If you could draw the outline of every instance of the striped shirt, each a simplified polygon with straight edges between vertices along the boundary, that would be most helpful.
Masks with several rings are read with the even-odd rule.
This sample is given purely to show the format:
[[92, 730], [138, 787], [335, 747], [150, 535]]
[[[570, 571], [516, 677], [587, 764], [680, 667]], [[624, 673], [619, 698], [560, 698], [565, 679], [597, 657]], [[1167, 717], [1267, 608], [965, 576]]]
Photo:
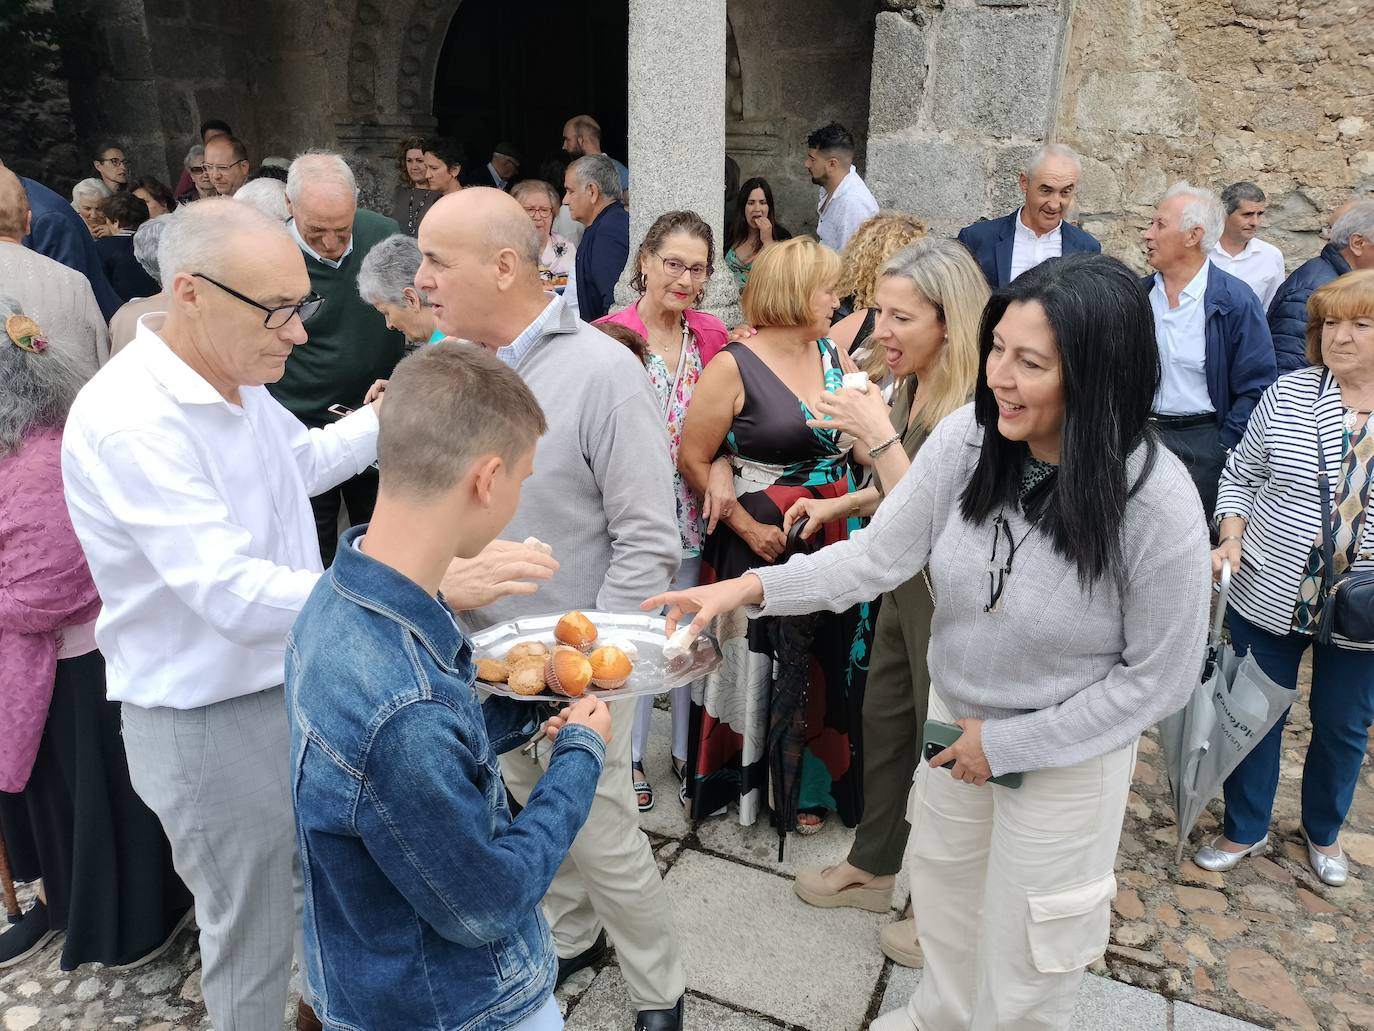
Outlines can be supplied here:
[[[1319, 430], [1327, 468], [1335, 474], [1341, 467], [1344, 410], [1334, 377], [1322, 391], [1323, 368], [1313, 367], [1284, 375], [1266, 390], [1250, 419], [1244, 437], [1230, 455], [1220, 480], [1216, 511], [1221, 515], [1238, 515], [1247, 519], [1242, 542], [1242, 564], [1231, 585], [1230, 604], [1247, 620], [1278, 636], [1292, 631], [1293, 614], [1307, 558], [1321, 530], [1322, 513], [1316, 448]], [[1374, 519], [1366, 519], [1354, 569], [1374, 569]], [[1357, 643], [1338, 636], [1333, 639], [1342, 647], [1374, 651], [1374, 643]]]

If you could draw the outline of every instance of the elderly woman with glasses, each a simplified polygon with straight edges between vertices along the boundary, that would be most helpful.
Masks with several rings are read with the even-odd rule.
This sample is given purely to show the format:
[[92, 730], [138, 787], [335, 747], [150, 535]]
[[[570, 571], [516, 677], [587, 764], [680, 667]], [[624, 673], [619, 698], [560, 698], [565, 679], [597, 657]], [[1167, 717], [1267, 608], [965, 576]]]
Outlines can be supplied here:
[[527, 179], [516, 184], [511, 191], [512, 196], [521, 204], [539, 233], [540, 241], [539, 272], [545, 282], [553, 286], [565, 286], [575, 266], [576, 247], [573, 242], [553, 230], [553, 223], [560, 209], [561, 197], [551, 184], [541, 179]]
[[669, 628], [691, 611], [695, 629], [741, 610], [756, 619], [843, 608], [903, 584], [927, 565], [935, 599], [928, 656], [931, 680], [925, 754], [909, 799], [911, 895], [925, 971], [908, 1007], [878, 1017], [873, 1031], [991, 1028], [1051, 1031], [1068, 1027], [1085, 966], [1100, 956], [1108, 940], [1115, 863], [1140, 733], [1183, 705], [1197, 684], [1204, 646], [1210, 589], [1207, 532], [1196, 491], [1183, 464], [1157, 442], [1148, 422], [1160, 364], [1147, 300], [1126, 266], [1100, 254], [1077, 254], [1045, 261], [994, 294], [982, 319], [974, 402], [940, 421], [863, 532], [781, 566], [761, 566], [735, 579], [649, 599], [644, 607], [669, 605]]
[[[644, 363], [656, 391], [669, 436], [671, 458], [677, 463], [687, 411], [703, 368], [727, 342], [727, 328], [715, 317], [696, 309], [713, 269], [714, 241], [710, 226], [694, 211], [669, 211], [652, 223], [636, 255], [636, 271], [630, 285], [641, 294], [639, 301], [620, 312], [597, 321], [595, 325], [620, 325], [639, 335], [648, 343]], [[675, 469], [674, 476], [682, 559], [674, 586], [685, 587], [696, 584], [705, 525], [700, 501]], [[641, 812], [653, 808], [654, 794], [643, 767], [653, 705], [652, 696], [640, 698], [632, 745], [634, 787]], [[680, 688], [672, 692], [674, 772], [679, 772], [687, 758], [687, 722], [690, 687]], [[540, 205], [550, 205], [544, 225], [550, 222], [557, 197], [531, 193]], [[530, 200], [518, 195], [521, 183], [515, 196], [529, 209]]]
[[438, 327], [432, 305], [425, 294], [414, 285], [422, 257], [418, 244], [411, 236], [401, 233], [384, 238], [369, 251], [359, 269], [358, 288], [360, 296], [384, 317], [388, 329], [402, 332], [410, 348], [441, 342], [446, 336]]
[[90, 962], [114, 965], [131, 963], [157, 952], [189, 915], [191, 898], [173, 870], [169, 847], [156, 818], [132, 791], [120, 731], [120, 703], [106, 699], [105, 663], [95, 641], [95, 622], [102, 606], [64, 501], [60, 448], [68, 408], [88, 375], [74, 361], [70, 342], [55, 340], [12, 299], [0, 294], [0, 527], [0, 711], [6, 715], [0, 741], [0, 837], [7, 845], [15, 876], [39, 883], [37, 901], [0, 938], [0, 970], [21, 962], [63, 931], [66, 938], [51, 961], [65, 971]]
[[[1348, 639], [1326, 624], [1335, 616], [1326, 592], [1341, 576], [1374, 570], [1374, 280], [1374, 268], [1348, 272], [1314, 291], [1307, 302], [1306, 353], [1310, 367], [1283, 376], [1266, 390], [1222, 473], [1217, 504], [1221, 542], [1212, 557], [1217, 576], [1226, 560], [1236, 572], [1229, 598], [1228, 624], [1238, 653], [1250, 652], [1264, 672], [1296, 695], [1300, 662], [1311, 651], [1311, 736], [1304, 759], [1301, 793], [1301, 831], [1312, 871], [1326, 884], [1337, 887], [1346, 883], [1349, 863], [1338, 838], [1352, 805], [1374, 720], [1374, 641]], [[1223, 833], [1194, 857], [1198, 866], [1224, 872], [1269, 848], [1272, 807], [1279, 782], [1286, 712], [1225, 781]]]

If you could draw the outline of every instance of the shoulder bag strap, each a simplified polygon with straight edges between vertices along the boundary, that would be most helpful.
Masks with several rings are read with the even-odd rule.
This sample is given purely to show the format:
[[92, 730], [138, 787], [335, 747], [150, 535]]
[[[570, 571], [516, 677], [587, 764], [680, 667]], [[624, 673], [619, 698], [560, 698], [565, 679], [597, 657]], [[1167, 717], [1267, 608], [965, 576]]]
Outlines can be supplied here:
[[[1325, 460], [1320, 424], [1318, 421], [1316, 446], [1318, 465], [1318, 481], [1321, 503], [1323, 568], [1322, 589], [1324, 600], [1322, 614], [1315, 638], [1320, 643], [1330, 643], [1333, 630], [1334, 618], [1331, 593], [1331, 586], [1333, 579], [1334, 553], [1329, 475]], [[1331, 375], [1328, 368], [1323, 374], [1317, 402], [1326, 391]]]

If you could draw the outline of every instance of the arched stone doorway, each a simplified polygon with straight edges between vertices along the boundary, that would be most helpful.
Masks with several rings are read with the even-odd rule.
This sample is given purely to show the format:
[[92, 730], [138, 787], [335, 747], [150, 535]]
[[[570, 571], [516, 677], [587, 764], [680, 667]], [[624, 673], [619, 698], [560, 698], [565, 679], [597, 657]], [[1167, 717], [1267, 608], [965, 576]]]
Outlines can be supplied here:
[[474, 160], [485, 161], [496, 139], [508, 139], [522, 151], [527, 175], [536, 171], [540, 159], [558, 150], [563, 122], [572, 114], [592, 113], [602, 125], [604, 149], [623, 157], [627, 132], [626, 100], [627, 0], [587, 0], [571, 17], [568, 6], [547, 0], [516, 5], [497, 0], [360, 0], [355, 10], [347, 57], [342, 109], [336, 115], [336, 132], [340, 147], [381, 160], [392, 158], [397, 140], [411, 132], [444, 131], [468, 144]]
[[626, 158], [628, 0], [586, 0], [573, 6], [548, 2], [514, 4], [500, 0], [465, 0], [453, 18], [435, 70], [433, 110], [439, 130], [465, 142], [475, 163], [484, 164], [498, 139], [512, 143], [523, 158], [522, 175], [536, 175], [541, 163], [560, 152], [562, 127], [570, 116], [590, 113], [602, 127], [602, 149], [619, 159]]

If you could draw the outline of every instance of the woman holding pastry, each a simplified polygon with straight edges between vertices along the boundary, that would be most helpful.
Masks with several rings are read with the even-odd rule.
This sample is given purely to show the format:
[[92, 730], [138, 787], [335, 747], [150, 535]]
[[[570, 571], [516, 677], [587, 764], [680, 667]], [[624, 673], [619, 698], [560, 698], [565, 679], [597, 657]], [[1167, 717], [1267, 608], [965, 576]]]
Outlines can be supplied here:
[[[659, 217], [648, 230], [636, 256], [637, 271], [630, 285], [640, 293], [640, 300], [620, 312], [597, 321], [597, 325], [618, 324], [640, 335], [648, 344], [644, 365], [656, 392], [667, 428], [671, 458], [678, 462], [687, 410], [704, 367], [727, 342], [727, 328], [715, 317], [696, 309], [714, 268], [714, 242], [710, 226], [692, 211], [671, 211]], [[682, 473], [675, 471], [674, 480], [678, 524], [681, 538], [681, 566], [671, 585], [675, 589], [696, 585], [705, 528], [701, 501], [683, 480]], [[633, 783], [640, 812], [653, 808], [654, 793], [643, 766], [653, 708], [653, 696], [639, 698], [632, 740]], [[671, 691], [673, 767], [679, 774], [687, 759], [689, 685]]]
[[[806, 516], [803, 538], [857, 506], [860, 516], [872, 516], [888, 491], [898, 483], [937, 424], [969, 401], [978, 372], [978, 326], [990, 293], [985, 278], [969, 251], [954, 241], [930, 237], [917, 240], [890, 257], [879, 269], [870, 299], [875, 319], [868, 345], [882, 357], [895, 384], [893, 408], [885, 406], [875, 384], [864, 391], [844, 390], [817, 398], [818, 415], [856, 438], [855, 451], [861, 458], [876, 450], [872, 485], [839, 499], [800, 498], [785, 515], [784, 530]], [[833, 866], [805, 868], [798, 873], [793, 889], [806, 903], [825, 908], [849, 906], [882, 913], [889, 910], [910, 829], [906, 819], [907, 794], [919, 760], [930, 682], [927, 658], [934, 601], [925, 570], [881, 596], [863, 708], [863, 816], [846, 860]], [[882, 951], [901, 964], [919, 967], [914, 921], [906, 919], [880, 929]], [[900, 443], [883, 447], [896, 434]]]
[[[770, 246], [756, 258], [742, 298], [744, 317], [758, 332], [747, 341], [729, 343], [703, 371], [683, 431], [679, 469], [693, 492], [705, 493], [713, 459], [723, 448], [734, 468], [737, 504], [702, 544], [701, 583], [713, 583], [777, 561], [785, 551], [784, 515], [800, 498], [843, 498], [849, 491], [847, 440], [815, 421], [823, 394], [839, 387], [843, 374], [839, 352], [826, 337], [837, 302], [834, 287], [840, 271], [838, 255], [809, 238], [797, 238]], [[764, 742], [772, 698], [774, 648], [768, 623], [727, 612], [712, 628], [726, 658], [723, 668], [694, 685], [685, 796], [696, 819], [738, 802], [741, 823], [752, 824], [769, 796], [768, 758]], [[803, 753], [797, 830], [818, 829], [825, 812], [836, 807], [849, 826], [858, 818], [861, 801], [849, 731], [857, 729], [865, 673], [850, 657], [855, 650], [866, 659], [866, 641], [856, 649], [857, 609], [827, 616], [814, 636], [806, 705], [807, 744]], [[821, 527], [815, 539], [827, 545], [847, 537], [846, 510]]]

